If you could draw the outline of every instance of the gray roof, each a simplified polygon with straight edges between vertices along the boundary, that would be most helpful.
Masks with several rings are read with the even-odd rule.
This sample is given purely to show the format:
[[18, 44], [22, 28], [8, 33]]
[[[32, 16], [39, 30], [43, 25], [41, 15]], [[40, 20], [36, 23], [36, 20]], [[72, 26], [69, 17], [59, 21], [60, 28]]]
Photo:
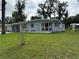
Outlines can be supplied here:
[[36, 20], [27, 21], [30, 22], [47, 22], [45, 21], [50, 22], [55, 22], [64, 23], [57, 19], [34, 19]]
[[[15, 25], [27, 23], [36, 22], [53, 22], [64, 23], [57, 19], [36, 19], [34, 20], [29, 21], [25, 22], [22, 22], [9, 24], [5, 24], [6, 26], [11, 25]], [[0, 25], [1, 27], [1, 23]]]

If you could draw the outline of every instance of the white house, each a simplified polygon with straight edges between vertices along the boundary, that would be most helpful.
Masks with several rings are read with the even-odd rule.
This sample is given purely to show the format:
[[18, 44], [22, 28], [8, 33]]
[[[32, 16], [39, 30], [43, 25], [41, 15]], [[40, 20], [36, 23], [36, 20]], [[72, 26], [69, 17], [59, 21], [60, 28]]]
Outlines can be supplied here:
[[65, 31], [65, 24], [64, 24], [60, 21], [55, 19], [47, 20], [44, 19], [44, 20], [39, 19], [37, 20], [38, 19], [27, 22], [27, 31], [30, 32], [60, 32]]
[[18, 23], [10, 24], [7, 25], [7, 31], [17, 32], [21, 31], [32, 32], [61, 32], [65, 31], [65, 24], [59, 20], [55, 19], [49, 19], [51, 20], [47, 19], [42, 19], [44, 20], [38, 19], [34, 19], [36, 20], [33, 20], [25, 22]]

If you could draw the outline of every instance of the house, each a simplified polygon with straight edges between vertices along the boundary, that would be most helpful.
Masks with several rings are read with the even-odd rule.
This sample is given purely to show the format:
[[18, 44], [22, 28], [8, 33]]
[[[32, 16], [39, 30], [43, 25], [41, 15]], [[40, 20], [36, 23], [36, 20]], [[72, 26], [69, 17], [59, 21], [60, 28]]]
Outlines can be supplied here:
[[73, 31], [79, 31], [79, 23], [74, 23], [70, 24], [71, 27]]
[[47, 20], [43, 19], [44, 20], [39, 19], [35, 19], [37, 20], [34, 20], [27, 22], [27, 31], [30, 32], [60, 32], [65, 31], [65, 26], [61, 21], [54, 19]]
[[59, 20], [57, 19], [49, 19], [51, 20], [47, 19], [42, 19], [44, 20], [38, 19], [34, 19], [36, 20], [33, 20], [25, 22], [16, 23], [12, 24], [8, 24], [7, 29], [7, 31], [17, 32], [21, 31], [32, 32], [61, 32], [65, 31], [65, 24]]

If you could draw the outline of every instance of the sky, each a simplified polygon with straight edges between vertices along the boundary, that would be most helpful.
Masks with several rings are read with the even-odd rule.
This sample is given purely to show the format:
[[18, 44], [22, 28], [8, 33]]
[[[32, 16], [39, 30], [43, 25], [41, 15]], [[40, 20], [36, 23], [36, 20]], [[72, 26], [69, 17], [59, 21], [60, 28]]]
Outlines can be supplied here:
[[[39, 2], [40, 3], [44, 3], [46, 1], [44, 0], [27, 0], [27, 2], [25, 10], [25, 14], [27, 14], [27, 18], [28, 16], [27, 20], [30, 20], [30, 17], [36, 15], [38, 7]], [[68, 5], [69, 15], [72, 16], [73, 16], [79, 13], [79, 4], [78, 0], [59, 0], [62, 1], [67, 1], [69, 6]], [[6, 0], [7, 4], [6, 5], [6, 16], [11, 16], [12, 12], [12, 11], [16, 10], [15, 9], [16, 0]], [[0, 1], [0, 11], [1, 9], [1, 0]], [[0, 12], [0, 16], [1, 16], [1, 10]], [[2, 17], [0, 17], [0, 18], [1, 18]]]

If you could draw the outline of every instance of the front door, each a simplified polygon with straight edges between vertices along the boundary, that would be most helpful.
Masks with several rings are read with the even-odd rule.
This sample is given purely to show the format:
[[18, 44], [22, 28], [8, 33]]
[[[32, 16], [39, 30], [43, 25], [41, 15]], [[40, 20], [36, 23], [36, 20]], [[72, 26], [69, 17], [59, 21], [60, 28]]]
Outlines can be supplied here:
[[45, 31], [48, 31], [48, 23], [45, 23]]
[[43, 23], [41, 25], [42, 27], [42, 31], [48, 31], [48, 23]]

